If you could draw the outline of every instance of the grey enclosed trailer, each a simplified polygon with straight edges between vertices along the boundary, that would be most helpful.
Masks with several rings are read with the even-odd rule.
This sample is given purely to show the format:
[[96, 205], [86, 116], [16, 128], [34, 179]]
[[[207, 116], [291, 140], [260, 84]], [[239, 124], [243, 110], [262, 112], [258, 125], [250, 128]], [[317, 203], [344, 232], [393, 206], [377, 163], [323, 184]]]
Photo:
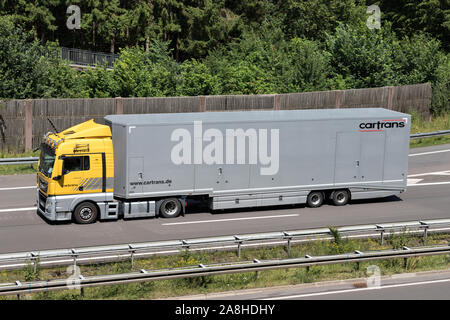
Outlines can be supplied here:
[[111, 127], [114, 151], [114, 198], [121, 203], [125, 217], [153, 216], [159, 213], [168, 217], [178, 215], [187, 197], [198, 197], [208, 202], [211, 209], [220, 209], [303, 203], [315, 208], [329, 198], [336, 205], [346, 204], [350, 199], [364, 199], [394, 195], [405, 191], [407, 179], [410, 121], [410, 115], [381, 108], [224, 112], [215, 112], [168, 114], [112, 115], [105, 117], [106, 123]]

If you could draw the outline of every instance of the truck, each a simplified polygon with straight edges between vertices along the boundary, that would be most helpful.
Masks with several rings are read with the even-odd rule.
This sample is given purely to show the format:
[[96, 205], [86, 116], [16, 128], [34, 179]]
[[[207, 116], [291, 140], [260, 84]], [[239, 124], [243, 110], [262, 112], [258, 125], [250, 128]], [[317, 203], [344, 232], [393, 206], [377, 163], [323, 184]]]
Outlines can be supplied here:
[[83, 225], [97, 221], [150, 217], [172, 218], [186, 214], [189, 200], [203, 201], [212, 210], [302, 204], [316, 208], [327, 202], [341, 207], [352, 200], [385, 197], [400, 194], [406, 190], [407, 180], [410, 125], [411, 115], [381, 108], [251, 111], [106, 115], [103, 125], [90, 120], [59, 132], [49, 132], [43, 136], [37, 176], [37, 208], [40, 215], [51, 221], [74, 221]]

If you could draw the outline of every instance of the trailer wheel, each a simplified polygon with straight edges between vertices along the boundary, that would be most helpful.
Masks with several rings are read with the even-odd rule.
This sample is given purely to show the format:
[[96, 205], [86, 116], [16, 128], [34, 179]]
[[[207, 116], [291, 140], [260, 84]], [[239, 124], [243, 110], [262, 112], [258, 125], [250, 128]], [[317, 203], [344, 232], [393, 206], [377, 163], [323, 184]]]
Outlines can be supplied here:
[[90, 202], [83, 202], [77, 206], [74, 211], [73, 214], [74, 219], [76, 223], [81, 224], [89, 224], [95, 222], [97, 219], [98, 214], [98, 210], [96, 205]]
[[179, 216], [181, 212], [182, 209], [180, 201], [176, 198], [170, 198], [163, 200], [160, 206], [159, 211], [161, 216], [165, 218], [174, 218]]
[[334, 205], [337, 206], [341, 206], [345, 205], [349, 202], [350, 198], [350, 194], [348, 190], [343, 189], [343, 190], [334, 190], [331, 197]]
[[314, 208], [320, 207], [323, 204], [324, 200], [325, 197], [323, 192], [319, 191], [314, 191], [310, 192], [307, 198], [307, 203], [309, 207]]

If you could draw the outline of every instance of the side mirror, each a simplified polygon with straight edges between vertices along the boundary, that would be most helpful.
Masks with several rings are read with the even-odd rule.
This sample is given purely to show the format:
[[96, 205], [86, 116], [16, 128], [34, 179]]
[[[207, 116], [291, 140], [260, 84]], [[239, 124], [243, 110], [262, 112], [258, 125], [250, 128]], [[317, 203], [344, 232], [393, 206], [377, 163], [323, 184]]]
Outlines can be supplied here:
[[58, 181], [63, 177], [60, 175], [57, 176], [53, 177], [53, 180]]

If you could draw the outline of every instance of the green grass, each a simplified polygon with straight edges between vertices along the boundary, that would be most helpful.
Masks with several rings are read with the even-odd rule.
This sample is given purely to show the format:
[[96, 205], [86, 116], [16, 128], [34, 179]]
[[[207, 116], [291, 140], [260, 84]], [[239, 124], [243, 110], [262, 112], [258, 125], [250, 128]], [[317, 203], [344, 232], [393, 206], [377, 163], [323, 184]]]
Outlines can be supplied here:
[[[36, 173], [37, 169], [37, 164], [27, 165], [0, 165], [0, 175], [26, 174], [31, 174]], [[28, 152], [19, 153], [15, 152], [0, 152], [0, 158], [11, 158], [34, 157], [39, 157], [39, 151], [33, 152]]]
[[[358, 270], [355, 263], [318, 266], [312, 266], [308, 272], [305, 268], [295, 268], [264, 271], [245, 273], [156, 281], [151, 281], [144, 283], [85, 288], [83, 297], [78, 290], [57, 291], [27, 295], [26, 299], [152, 299], [235, 290], [307, 283], [329, 280], [338, 280], [367, 277], [366, 268], [371, 265], [377, 265], [381, 270], [381, 275], [388, 275], [409, 272], [450, 269], [450, 255], [445, 255], [409, 258], [405, 269], [403, 265], [403, 259], [381, 260], [366, 262], [361, 262]], [[423, 245], [423, 237], [402, 234], [387, 237], [384, 245], [380, 245], [378, 239], [368, 239], [350, 240], [342, 238], [339, 242], [333, 241], [317, 241], [293, 245], [288, 256], [285, 246], [242, 249], [240, 260], [234, 251], [194, 252], [184, 251], [179, 254], [170, 256], [157, 256], [150, 258], [135, 260], [134, 271], [142, 269], [150, 270], [188, 266], [196, 266], [201, 263], [206, 264], [237, 261], [250, 261], [254, 259], [280, 259], [290, 257], [304, 257], [306, 253], [313, 256], [351, 252], [355, 250], [365, 251], [387, 249], [406, 245], [410, 247]], [[35, 274], [34, 269], [29, 265], [22, 270], [0, 272], [0, 283], [29, 280], [49, 280], [59, 278], [67, 278], [66, 267], [53, 268], [47, 269], [39, 268]], [[87, 276], [103, 274], [117, 274], [131, 271], [131, 265], [129, 260], [115, 263], [86, 265], [80, 266], [82, 275]], [[448, 245], [450, 240], [450, 234], [429, 235], [427, 245], [443, 244]], [[1, 298], [0, 299], [16, 299], [15, 295]]]
[[[445, 114], [433, 117], [431, 122], [413, 113], [412, 114], [411, 133], [420, 133], [431, 132], [441, 130], [450, 130], [450, 114]], [[450, 135], [446, 136], [442, 136], [429, 138], [415, 139], [410, 141], [410, 147], [412, 148], [429, 146], [450, 143]]]

